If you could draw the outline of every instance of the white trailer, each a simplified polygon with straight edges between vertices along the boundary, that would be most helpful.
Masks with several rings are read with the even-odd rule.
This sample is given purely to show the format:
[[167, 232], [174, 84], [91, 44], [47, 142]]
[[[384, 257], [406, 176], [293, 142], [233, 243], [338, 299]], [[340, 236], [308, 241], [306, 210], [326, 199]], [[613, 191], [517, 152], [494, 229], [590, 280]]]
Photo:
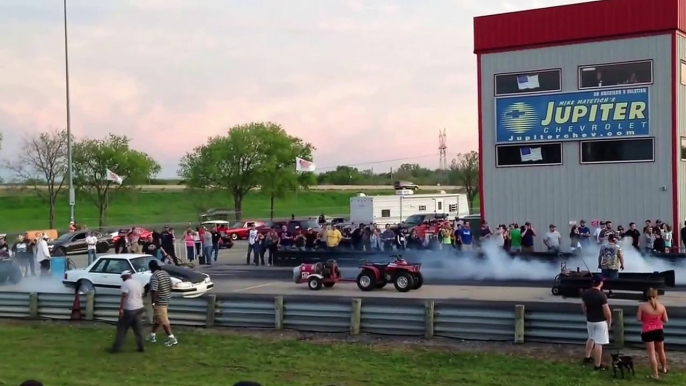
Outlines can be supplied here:
[[469, 206], [466, 194], [412, 194], [413, 191], [399, 190], [396, 195], [362, 196], [350, 198], [350, 221], [356, 224], [363, 223], [367, 224], [374, 223], [381, 225], [402, 223], [409, 216], [417, 214], [446, 214], [451, 218], [456, 216], [460, 217], [469, 215]]

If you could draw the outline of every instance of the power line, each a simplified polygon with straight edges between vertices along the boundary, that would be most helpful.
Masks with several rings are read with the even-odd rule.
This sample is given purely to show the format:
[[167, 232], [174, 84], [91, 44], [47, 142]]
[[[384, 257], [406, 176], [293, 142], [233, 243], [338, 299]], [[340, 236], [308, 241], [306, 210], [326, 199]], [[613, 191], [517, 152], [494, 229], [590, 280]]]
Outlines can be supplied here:
[[355, 167], [356, 166], [363, 166], [377, 164], [393, 162], [404, 161], [419, 159], [426, 158], [435, 157], [435, 154], [426, 155], [401, 158], [382, 160], [351, 164], [341, 165], [322, 167], [318, 167], [317, 170], [335, 169], [341, 166]]

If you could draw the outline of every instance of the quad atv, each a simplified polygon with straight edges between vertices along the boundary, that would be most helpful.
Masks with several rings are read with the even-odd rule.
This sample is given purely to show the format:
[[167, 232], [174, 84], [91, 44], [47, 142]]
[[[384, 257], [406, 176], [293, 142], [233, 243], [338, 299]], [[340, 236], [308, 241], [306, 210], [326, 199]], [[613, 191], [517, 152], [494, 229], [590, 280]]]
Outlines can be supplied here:
[[420, 271], [421, 264], [408, 263], [401, 255], [392, 255], [393, 261], [389, 263], [373, 263], [363, 262], [360, 268], [360, 272], [357, 278], [357, 284], [359, 289], [363, 291], [370, 291], [383, 288], [389, 283], [393, 283], [397, 291], [404, 292], [421, 288], [423, 284], [423, 277]]

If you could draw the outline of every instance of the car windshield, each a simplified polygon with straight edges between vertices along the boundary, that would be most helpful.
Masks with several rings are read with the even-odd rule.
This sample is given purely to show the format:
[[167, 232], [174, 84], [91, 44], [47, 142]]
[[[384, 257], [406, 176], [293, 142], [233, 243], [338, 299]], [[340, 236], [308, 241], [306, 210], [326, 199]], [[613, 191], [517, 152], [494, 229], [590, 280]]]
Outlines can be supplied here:
[[[237, 222], [233, 223], [230, 227], [231, 228], [242, 228], [243, 226], [243, 222]], [[223, 224], [219, 224], [217, 225], [221, 225]]]
[[130, 262], [135, 272], [144, 272], [149, 270], [149, 262], [153, 260], [159, 260], [157, 259], [153, 256], [147, 256], [143, 257], [139, 257], [130, 259]]
[[76, 235], [76, 233], [74, 232], [70, 232], [68, 233], [62, 234], [62, 235], [58, 237], [55, 241], [61, 242], [62, 241], [67, 241], [71, 240], [72, 237]]
[[412, 215], [407, 218], [405, 222], [407, 224], [420, 224], [423, 222], [424, 216], [420, 215]]

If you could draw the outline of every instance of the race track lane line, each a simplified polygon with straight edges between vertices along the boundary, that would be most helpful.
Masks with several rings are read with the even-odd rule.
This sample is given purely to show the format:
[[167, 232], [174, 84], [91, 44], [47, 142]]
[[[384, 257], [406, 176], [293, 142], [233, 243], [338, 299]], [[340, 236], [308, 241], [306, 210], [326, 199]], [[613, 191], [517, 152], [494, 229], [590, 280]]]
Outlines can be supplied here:
[[231, 291], [233, 292], [240, 292], [247, 291], [255, 289], [260, 288], [271, 286], [278, 283], [273, 282], [272, 283], [268, 283], [254, 286], [252, 286], [236, 290]]

